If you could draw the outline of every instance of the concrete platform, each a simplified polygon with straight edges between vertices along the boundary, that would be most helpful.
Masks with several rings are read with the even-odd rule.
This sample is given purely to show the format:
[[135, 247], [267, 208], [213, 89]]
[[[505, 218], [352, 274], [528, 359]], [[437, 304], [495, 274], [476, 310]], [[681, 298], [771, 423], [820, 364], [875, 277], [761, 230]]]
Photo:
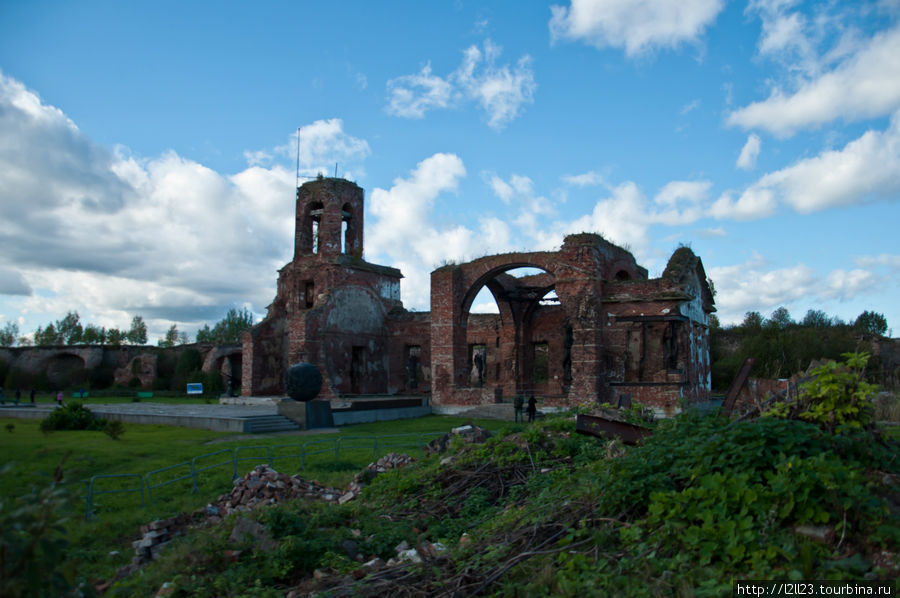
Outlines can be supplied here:
[[[110, 420], [117, 420], [127, 423], [167, 425], [205, 429], [222, 432], [243, 433], [254, 433], [259, 417], [279, 417], [277, 406], [270, 401], [259, 401], [252, 405], [228, 404], [167, 404], [146, 402], [103, 404], [86, 402], [85, 406], [98, 416]], [[335, 411], [333, 412], [335, 426], [420, 417], [431, 414], [431, 407], [427, 406]], [[33, 406], [25, 404], [15, 406], [11, 403], [0, 406], [0, 417], [43, 419], [55, 408], [56, 404], [38, 403]]]
[[[116, 420], [128, 423], [170, 425], [206, 429], [216, 431], [242, 433], [247, 431], [250, 418], [262, 416], [278, 416], [276, 406], [248, 406], [205, 404], [166, 404], [147, 402], [108, 404], [93, 404], [88, 402], [84, 405], [98, 416], [110, 420]], [[0, 417], [43, 419], [57, 406], [51, 404], [41, 403], [34, 406], [26, 406], [21, 404], [17, 407], [9, 404], [0, 407]]]

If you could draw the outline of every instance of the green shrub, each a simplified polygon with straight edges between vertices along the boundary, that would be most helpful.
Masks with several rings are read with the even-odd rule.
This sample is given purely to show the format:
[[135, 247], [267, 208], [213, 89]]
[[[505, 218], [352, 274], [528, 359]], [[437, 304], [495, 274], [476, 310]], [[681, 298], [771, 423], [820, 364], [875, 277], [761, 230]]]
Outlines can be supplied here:
[[102, 431], [107, 427], [107, 420], [100, 418], [96, 418], [93, 413], [80, 402], [71, 401], [60, 408], [52, 410], [48, 417], [42, 420], [40, 424], [40, 430], [46, 433], [59, 430], [95, 430]]
[[858, 429], [871, 422], [874, 414], [872, 399], [877, 390], [876, 386], [865, 381], [863, 374], [869, 357], [868, 353], [844, 353], [845, 362], [841, 364], [833, 361], [828, 362], [812, 370], [813, 378], [801, 385], [798, 399], [776, 403], [764, 414], [773, 417], [799, 419], [811, 422], [831, 431], [844, 428]]
[[124, 425], [121, 421], [117, 420], [107, 420], [107, 423], [103, 429], [104, 433], [114, 440], [118, 440], [120, 436], [124, 433]]

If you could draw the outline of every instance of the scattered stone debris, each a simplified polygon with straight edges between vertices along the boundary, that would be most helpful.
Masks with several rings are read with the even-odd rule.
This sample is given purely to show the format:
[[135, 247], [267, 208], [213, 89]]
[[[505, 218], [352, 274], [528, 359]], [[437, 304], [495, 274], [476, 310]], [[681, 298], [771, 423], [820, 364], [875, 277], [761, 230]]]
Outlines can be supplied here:
[[451, 432], [433, 440], [424, 447], [424, 452], [428, 455], [445, 452], [449, 446], [454, 437], [461, 437], [465, 443], [469, 444], [480, 443], [484, 443], [487, 439], [491, 437], [491, 431], [476, 425], [466, 425], [451, 429]]
[[339, 504], [343, 504], [357, 497], [361, 492], [363, 487], [368, 483], [376, 476], [395, 468], [404, 467], [415, 460], [408, 455], [397, 453], [389, 453], [379, 459], [375, 462], [368, 465], [362, 472], [358, 473], [348, 485], [346, 491], [338, 500]]
[[360, 563], [359, 568], [352, 570], [348, 574], [342, 573], [333, 568], [322, 568], [314, 570], [312, 580], [316, 585], [314, 591], [312, 587], [302, 587], [294, 588], [286, 594], [286, 598], [298, 598], [315, 594], [318, 590], [327, 589], [337, 590], [337, 595], [345, 596], [353, 594], [352, 588], [354, 583], [370, 575], [373, 579], [382, 577], [389, 579], [397, 575], [397, 571], [410, 564], [419, 564], [449, 558], [446, 546], [438, 541], [434, 543], [427, 541], [420, 542], [412, 548], [406, 540], [394, 547], [395, 556], [386, 561], [376, 557], [368, 561]]
[[[173, 537], [183, 534], [190, 523], [200, 521], [202, 526], [219, 524], [229, 513], [248, 512], [260, 506], [274, 504], [299, 499], [320, 500], [343, 504], [357, 497], [364, 486], [376, 476], [392, 469], [406, 466], [414, 461], [413, 457], [398, 453], [389, 453], [366, 467], [363, 471], [356, 475], [344, 491], [296, 476], [280, 473], [265, 464], [257, 465], [242, 478], [235, 479], [232, 491], [219, 496], [215, 504], [208, 504], [190, 514], [151, 522], [141, 527], [141, 538], [132, 543], [136, 553], [131, 563], [119, 569], [113, 579], [97, 587], [98, 591], [105, 591], [112, 583], [129, 575], [145, 564], [157, 559], [160, 553]], [[245, 542], [248, 538], [266, 553], [275, 547], [275, 541], [268, 536], [263, 525], [245, 517], [237, 520], [229, 540], [234, 544]], [[225, 555], [226, 561], [235, 562], [241, 554], [241, 550], [228, 550]]]
[[172, 518], [157, 520], [144, 525], [140, 528], [141, 538], [131, 543], [136, 552], [131, 563], [120, 568], [112, 580], [97, 587], [98, 591], [105, 591], [113, 582], [129, 575], [145, 564], [158, 558], [160, 553], [173, 538], [183, 534], [190, 521], [189, 516], [181, 515]]
[[291, 476], [278, 472], [265, 464], [257, 466], [242, 478], [236, 478], [231, 493], [220, 495], [215, 506], [208, 504], [201, 514], [210, 518], [210, 523], [216, 523], [223, 517], [234, 512], [247, 512], [261, 505], [274, 504], [300, 498], [315, 500], [336, 501], [342, 494], [342, 490], [322, 485], [315, 481], [309, 481], [297, 476]]

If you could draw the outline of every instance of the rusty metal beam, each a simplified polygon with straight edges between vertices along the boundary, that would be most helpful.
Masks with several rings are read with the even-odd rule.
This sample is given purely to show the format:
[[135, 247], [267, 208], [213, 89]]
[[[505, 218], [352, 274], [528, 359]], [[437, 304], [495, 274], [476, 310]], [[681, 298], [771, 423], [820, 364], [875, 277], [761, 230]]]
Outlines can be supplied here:
[[734, 408], [738, 396], [745, 385], [749, 376], [751, 370], [755, 362], [755, 358], [749, 356], [744, 362], [729, 388], [723, 406], [723, 412], [726, 416], [730, 416]]

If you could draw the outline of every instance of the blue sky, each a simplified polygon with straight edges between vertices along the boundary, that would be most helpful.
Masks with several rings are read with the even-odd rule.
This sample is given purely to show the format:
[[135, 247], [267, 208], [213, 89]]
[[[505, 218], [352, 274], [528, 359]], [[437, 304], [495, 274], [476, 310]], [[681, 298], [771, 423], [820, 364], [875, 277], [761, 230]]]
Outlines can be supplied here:
[[569, 232], [594, 231], [630, 249], [653, 277], [680, 243], [692, 246], [714, 282], [721, 320], [738, 323], [749, 309], [766, 314], [783, 305], [799, 320], [811, 308], [851, 321], [866, 308], [885, 314], [892, 329], [899, 324], [900, 240], [900, 1], [834, 2], [683, 0], [581, 0], [548, 2], [59, 2], [0, 0], [0, 327], [12, 320], [25, 334], [76, 309], [84, 322], [125, 328], [136, 313], [149, 322], [151, 343], [173, 323], [192, 336], [202, 324], [219, 320], [230, 307], [247, 307], [259, 317], [274, 297], [277, 271], [291, 258], [298, 137], [301, 175], [338, 172], [366, 189], [365, 258], [403, 270], [403, 301], [408, 308], [428, 310], [430, 270], [448, 260], [464, 260], [508, 250], [553, 250]]

